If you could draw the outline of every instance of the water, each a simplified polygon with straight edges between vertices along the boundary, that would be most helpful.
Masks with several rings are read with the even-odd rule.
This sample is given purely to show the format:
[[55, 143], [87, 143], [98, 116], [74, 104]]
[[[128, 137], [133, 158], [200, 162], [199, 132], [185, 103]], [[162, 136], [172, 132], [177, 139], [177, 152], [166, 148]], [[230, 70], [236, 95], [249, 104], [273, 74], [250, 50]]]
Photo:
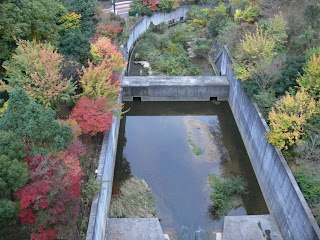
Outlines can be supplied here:
[[[213, 173], [220, 176], [227, 177], [241, 175], [248, 184], [248, 193], [243, 199], [243, 205], [230, 211], [227, 215], [268, 214], [268, 211], [232, 114], [228, 103], [210, 102], [126, 102], [124, 107], [131, 110], [121, 119], [113, 192], [117, 193], [122, 182], [130, 176], [135, 176], [146, 181], [154, 194], [156, 209], [163, 231], [169, 233], [177, 233], [183, 226], [190, 231], [193, 238], [203, 236], [202, 230], [195, 235], [200, 228], [207, 232], [222, 231], [223, 217], [214, 216], [210, 211], [211, 201], [209, 197], [211, 190], [207, 183], [207, 176]], [[203, 155], [197, 156], [192, 152], [192, 148], [188, 142], [190, 136], [194, 144], [204, 150]], [[184, 235], [189, 234], [185, 230]]]

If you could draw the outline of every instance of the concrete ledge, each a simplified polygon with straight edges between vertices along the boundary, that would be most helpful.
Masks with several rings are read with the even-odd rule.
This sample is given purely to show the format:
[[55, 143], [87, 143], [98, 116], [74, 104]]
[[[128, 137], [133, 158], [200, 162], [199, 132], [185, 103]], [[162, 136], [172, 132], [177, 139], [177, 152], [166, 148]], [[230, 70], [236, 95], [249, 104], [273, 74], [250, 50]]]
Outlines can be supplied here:
[[283, 240], [280, 232], [276, 222], [273, 216], [269, 215], [249, 215], [247, 216], [226, 216], [224, 220], [223, 233], [223, 240], [264, 240], [268, 239], [277, 240]]
[[149, 76], [145, 77], [137, 76], [132, 77], [123, 77], [122, 83], [123, 93], [123, 100], [128, 101], [132, 101], [133, 97], [141, 97], [141, 101], [208, 101], [211, 97], [216, 98], [220, 101], [225, 101], [228, 99], [229, 87], [229, 82], [225, 76]]
[[156, 218], [110, 218], [108, 222], [108, 226], [105, 240], [165, 240], [165, 238], [161, 228], [159, 220]]

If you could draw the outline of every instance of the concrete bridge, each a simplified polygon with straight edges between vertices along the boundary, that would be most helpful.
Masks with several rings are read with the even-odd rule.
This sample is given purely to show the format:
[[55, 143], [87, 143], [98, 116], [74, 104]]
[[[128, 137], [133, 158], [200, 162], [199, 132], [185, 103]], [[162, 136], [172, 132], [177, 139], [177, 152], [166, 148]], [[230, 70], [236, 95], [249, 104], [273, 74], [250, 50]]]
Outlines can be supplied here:
[[213, 98], [217, 99], [219, 101], [227, 101], [230, 85], [228, 79], [224, 76], [142, 76], [133, 76], [127, 77], [128, 76], [122, 78], [122, 101], [133, 101], [134, 98], [138, 98], [142, 101], [208, 101]]

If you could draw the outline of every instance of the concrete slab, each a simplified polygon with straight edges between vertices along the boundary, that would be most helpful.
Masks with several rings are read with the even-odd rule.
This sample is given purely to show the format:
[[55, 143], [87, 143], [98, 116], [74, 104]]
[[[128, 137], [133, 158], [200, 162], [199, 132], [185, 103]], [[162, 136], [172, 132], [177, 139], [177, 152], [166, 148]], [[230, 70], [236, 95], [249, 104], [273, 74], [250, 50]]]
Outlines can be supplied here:
[[106, 235], [106, 240], [165, 240], [165, 239], [159, 220], [156, 218], [109, 218]]
[[273, 216], [271, 215], [250, 215], [246, 216], [226, 216], [224, 221], [223, 234], [223, 240], [283, 240], [283, 239], [277, 224]]

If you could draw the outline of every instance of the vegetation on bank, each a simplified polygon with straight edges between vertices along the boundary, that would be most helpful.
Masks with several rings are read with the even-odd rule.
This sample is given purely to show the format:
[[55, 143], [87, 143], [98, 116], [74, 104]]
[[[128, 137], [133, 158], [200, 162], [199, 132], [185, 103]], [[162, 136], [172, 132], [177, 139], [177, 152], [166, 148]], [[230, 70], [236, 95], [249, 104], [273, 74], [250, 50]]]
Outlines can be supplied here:
[[116, 103], [120, 89], [118, 76], [125, 64], [116, 44], [120, 42], [126, 23], [113, 14], [102, 13], [97, 0], [81, 1], [25, 1], [7, 0], [0, 3], [0, 97], [0, 149], [2, 149], [0, 156], [1, 167], [0, 174], [0, 239], [31, 239], [84, 238], [88, 221], [92, 199], [99, 189], [100, 183], [95, 180], [102, 134], [109, 130], [113, 115], [121, 116], [122, 105]]
[[149, 218], [156, 217], [156, 211], [154, 203], [154, 199], [151, 190], [145, 181], [135, 178], [131, 177], [123, 183], [117, 196], [113, 196], [110, 207], [110, 212], [109, 216], [113, 218]]
[[217, 215], [226, 215], [231, 209], [239, 207], [243, 203], [242, 200], [243, 195], [246, 194], [247, 183], [243, 179], [241, 176], [234, 176], [229, 178], [225, 178], [219, 177], [211, 173], [208, 180], [210, 187], [214, 189], [214, 192], [210, 196], [213, 204], [212, 208], [212, 212]]
[[[242, 86], [250, 97], [257, 102], [270, 127], [270, 131], [266, 136], [269, 142], [281, 149], [289, 164], [304, 195], [319, 223], [320, 203], [319, 191], [320, 187], [318, 179], [319, 171], [317, 167], [319, 150], [320, 120], [320, 37], [319, 33], [320, 25], [320, 6], [318, 1], [298, 1], [287, 3], [283, 1], [276, 2], [264, 1], [235, 0], [230, 2], [219, 1], [219, 5], [214, 9], [197, 9], [198, 13], [192, 22], [200, 28], [206, 28], [219, 43], [228, 45], [229, 50], [234, 59], [233, 69], [237, 77], [242, 80]], [[219, 23], [211, 25], [217, 18]]]

